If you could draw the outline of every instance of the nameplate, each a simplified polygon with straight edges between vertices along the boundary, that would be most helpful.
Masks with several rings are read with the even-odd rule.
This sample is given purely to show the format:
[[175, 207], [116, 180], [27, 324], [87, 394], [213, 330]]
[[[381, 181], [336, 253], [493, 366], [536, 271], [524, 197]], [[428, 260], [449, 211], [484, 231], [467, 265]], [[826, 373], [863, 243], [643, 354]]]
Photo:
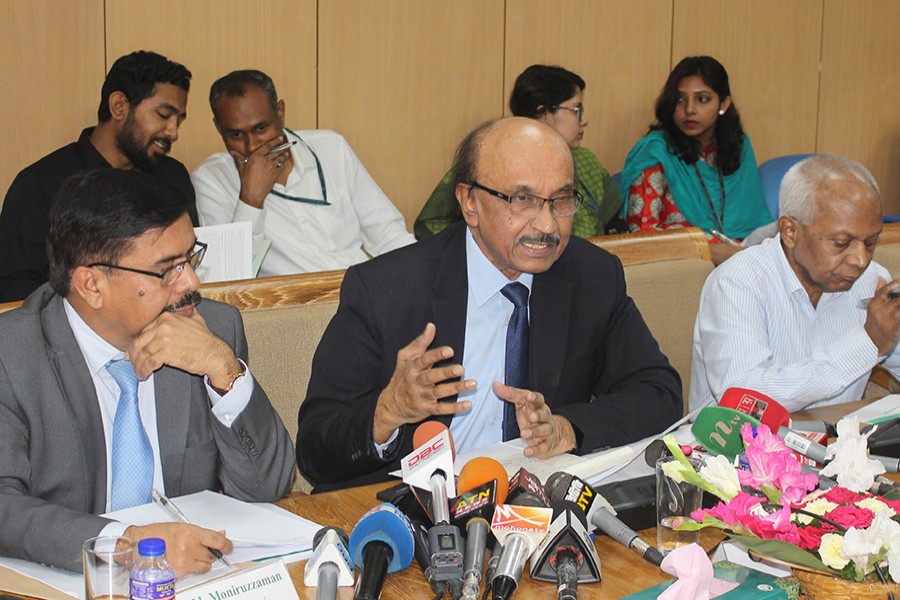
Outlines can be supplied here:
[[229, 600], [233, 599], [250, 600], [271, 600], [275, 598], [287, 600], [300, 600], [282, 559], [277, 559], [237, 571], [211, 581], [183, 590], [178, 590], [177, 594], [178, 600]]

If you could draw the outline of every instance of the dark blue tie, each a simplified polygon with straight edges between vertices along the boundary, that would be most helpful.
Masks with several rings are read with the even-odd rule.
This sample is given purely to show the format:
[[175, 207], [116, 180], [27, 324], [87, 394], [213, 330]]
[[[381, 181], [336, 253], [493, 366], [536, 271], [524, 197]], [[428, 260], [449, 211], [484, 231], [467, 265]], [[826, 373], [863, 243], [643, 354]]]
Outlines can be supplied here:
[[[528, 287], [518, 282], [512, 282], [502, 288], [501, 292], [514, 306], [507, 329], [504, 383], [509, 386], [524, 389], [530, 389], [528, 375], [529, 356]], [[515, 405], [510, 402], [504, 402], [504, 414], [502, 427], [503, 441], [517, 438], [521, 435], [517, 422]]]

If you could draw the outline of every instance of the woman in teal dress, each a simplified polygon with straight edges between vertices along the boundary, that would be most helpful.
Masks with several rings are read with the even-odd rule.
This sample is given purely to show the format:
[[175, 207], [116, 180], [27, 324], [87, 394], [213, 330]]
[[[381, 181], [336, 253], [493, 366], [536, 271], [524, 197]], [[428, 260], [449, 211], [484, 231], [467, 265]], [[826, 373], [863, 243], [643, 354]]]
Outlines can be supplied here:
[[656, 105], [656, 121], [651, 125], [649, 133], [637, 143], [627, 156], [622, 175], [623, 191], [627, 190], [623, 214], [631, 231], [661, 230], [694, 226], [704, 230], [710, 242], [714, 261], [719, 263], [740, 248], [723, 241], [726, 237], [738, 241], [772, 220], [763, 195], [755, 156], [748, 136], [744, 133], [738, 112], [732, 100], [727, 71], [717, 60], [709, 56], [685, 57], [671, 72]]
[[[584, 130], [588, 123], [584, 116], [583, 97], [585, 82], [581, 77], [561, 67], [540, 65], [532, 65], [520, 74], [515, 83], [509, 103], [512, 114], [542, 121], [555, 129], [566, 141], [572, 150], [576, 174], [576, 187], [584, 197], [584, 203], [574, 216], [572, 234], [581, 237], [599, 236], [612, 232], [626, 232], [625, 224], [620, 215], [623, 201], [608, 172], [590, 150], [581, 146]], [[415, 237], [420, 240], [434, 235], [456, 221], [462, 219], [452, 184], [453, 174], [452, 169], [446, 173], [424, 205], [414, 224]]]

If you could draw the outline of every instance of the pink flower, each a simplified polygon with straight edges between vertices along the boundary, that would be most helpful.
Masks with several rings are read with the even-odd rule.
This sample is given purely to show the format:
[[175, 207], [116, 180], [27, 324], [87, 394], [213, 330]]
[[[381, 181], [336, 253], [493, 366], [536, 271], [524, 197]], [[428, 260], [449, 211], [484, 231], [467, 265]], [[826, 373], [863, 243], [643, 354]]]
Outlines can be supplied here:
[[[776, 483], [780, 475], [786, 468], [788, 453], [769, 452], [757, 445], [748, 445], [744, 453], [751, 471], [740, 470], [738, 474], [741, 485], [748, 486], [759, 489], [763, 486], [776, 487]], [[762, 425], [757, 431], [763, 430]]]
[[860, 530], [869, 527], [874, 519], [875, 513], [869, 509], [857, 507], [851, 504], [844, 504], [825, 514], [825, 517], [834, 521], [846, 528], [855, 527]]
[[736, 496], [727, 502], [720, 502], [714, 507], [710, 509], [700, 509], [691, 514], [692, 518], [699, 522], [703, 521], [705, 515], [709, 515], [731, 526], [741, 523], [742, 515], [748, 514], [753, 507], [763, 502], [763, 498], [740, 491]]
[[894, 500], [889, 500], [882, 497], [881, 501], [888, 505], [895, 513], [900, 514], [900, 501]]
[[[840, 486], [835, 486], [823, 494], [823, 497], [832, 502], [839, 504], [844, 504], [853, 503], [872, 496], [871, 494], [861, 493], [857, 493]], [[896, 504], [900, 507], [900, 502]]]
[[785, 506], [761, 517], [751, 513], [746, 513], [740, 517], [741, 523], [759, 537], [767, 539], [779, 539], [797, 545], [800, 540], [798, 527], [791, 522], [791, 512], [789, 506]]

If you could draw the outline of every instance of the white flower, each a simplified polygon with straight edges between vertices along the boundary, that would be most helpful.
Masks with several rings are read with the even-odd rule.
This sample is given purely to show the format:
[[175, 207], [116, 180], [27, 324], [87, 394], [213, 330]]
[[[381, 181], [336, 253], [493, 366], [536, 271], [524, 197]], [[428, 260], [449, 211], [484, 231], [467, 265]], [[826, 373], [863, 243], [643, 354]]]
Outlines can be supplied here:
[[862, 531], [851, 526], [845, 534], [842, 550], [843, 555], [854, 562], [858, 572], [867, 574], [873, 570], [875, 563], [884, 560], [888, 543], [896, 536], [900, 536], [900, 524], [892, 520], [885, 510], [876, 514], [875, 518], [870, 526]]
[[730, 499], [736, 496], [740, 490], [740, 484], [736, 469], [728, 459], [722, 455], [707, 458], [704, 465], [699, 470], [700, 476], [715, 487], [722, 492], [721, 497], [726, 499]]
[[678, 461], [673, 459], [661, 463], [661, 466], [665, 475], [678, 483], [682, 483], [685, 481], [684, 477], [684, 473], [692, 471], [692, 469]]
[[[818, 498], [802, 507], [805, 511], [813, 513], [820, 516], [823, 516], [832, 510], [838, 507], [839, 505], [824, 498]], [[813, 517], [803, 514], [795, 513], [794, 516], [796, 522], [802, 525], [807, 525], [813, 521]]]
[[841, 570], [849, 563], [849, 559], [842, 552], [843, 537], [837, 534], [829, 533], [822, 536], [820, 546], [818, 551], [824, 564], [829, 567], [837, 570]]
[[889, 517], [893, 517], [897, 514], [890, 506], [878, 498], [874, 497], [869, 497], [855, 503], [856, 506], [860, 508], [865, 508], [870, 510], [877, 515], [879, 513], [883, 511], [887, 512]]
[[887, 559], [889, 566], [889, 573], [894, 582], [900, 583], [900, 530], [889, 539], [889, 547]]
[[875, 477], [885, 471], [884, 467], [879, 461], [868, 459], [867, 439], [874, 429], [862, 436], [859, 432], [859, 425], [858, 418], [854, 416], [841, 419], [837, 425], [838, 439], [827, 447], [825, 456], [826, 460], [834, 458], [821, 470], [821, 475], [827, 477], [836, 477], [839, 485], [856, 492], [863, 492], [868, 490], [874, 482]]

